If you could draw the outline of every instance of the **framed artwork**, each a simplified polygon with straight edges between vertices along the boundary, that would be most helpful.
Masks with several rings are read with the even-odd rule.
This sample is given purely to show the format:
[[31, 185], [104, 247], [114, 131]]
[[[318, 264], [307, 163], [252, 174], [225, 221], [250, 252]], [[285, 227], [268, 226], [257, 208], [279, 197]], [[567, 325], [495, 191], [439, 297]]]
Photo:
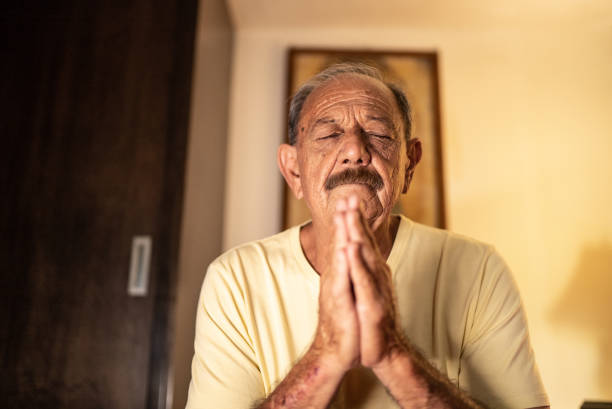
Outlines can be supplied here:
[[[372, 51], [348, 50], [311, 49], [291, 48], [289, 52], [288, 87], [288, 102], [303, 83], [328, 66], [341, 62], [362, 62], [377, 68], [382, 72], [385, 80], [401, 87], [405, 92], [412, 109], [413, 124], [412, 135], [421, 140], [423, 148], [423, 156], [417, 167], [408, 192], [400, 197], [393, 212], [404, 214], [413, 221], [440, 228], [445, 228], [445, 218], [441, 144], [441, 128], [437, 54], [433, 52]], [[283, 229], [303, 222], [311, 218], [308, 208], [303, 200], [297, 200], [285, 183], [284, 188]]]

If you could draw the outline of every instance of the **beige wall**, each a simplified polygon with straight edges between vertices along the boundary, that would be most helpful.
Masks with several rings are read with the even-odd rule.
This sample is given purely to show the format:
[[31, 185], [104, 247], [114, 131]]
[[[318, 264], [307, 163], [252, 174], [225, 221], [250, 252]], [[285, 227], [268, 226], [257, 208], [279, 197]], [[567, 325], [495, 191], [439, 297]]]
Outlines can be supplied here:
[[198, 17], [192, 83], [191, 110], [182, 226], [178, 269], [177, 296], [175, 304], [174, 333], [169, 392], [167, 407], [184, 408], [187, 396], [193, 347], [196, 306], [200, 287], [208, 264], [222, 252], [223, 209], [224, 203], [226, 150], [232, 39], [233, 35], [224, 0], [206, 0], [200, 2]]
[[386, 29], [240, 29], [236, 35], [232, 76], [224, 235], [224, 248], [277, 232], [281, 218], [281, 178], [276, 166], [276, 148], [282, 139], [287, 46], [363, 47], [412, 50], [435, 50], [439, 51], [443, 118], [443, 148], [449, 229], [495, 244], [513, 268], [526, 305], [536, 355], [554, 408], [577, 408], [584, 398], [612, 400], [612, 184], [608, 181], [612, 174], [612, 65], [612, 25], [592, 25], [566, 20], [502, 28], [492, 24], [446, 30], [442, 28]]

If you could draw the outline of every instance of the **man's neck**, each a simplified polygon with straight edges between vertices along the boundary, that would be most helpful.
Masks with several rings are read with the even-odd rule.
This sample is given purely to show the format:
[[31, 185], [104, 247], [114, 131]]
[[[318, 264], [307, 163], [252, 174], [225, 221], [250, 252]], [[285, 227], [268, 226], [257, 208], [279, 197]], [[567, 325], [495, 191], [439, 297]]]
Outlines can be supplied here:
[[[327, 269], [331, 259], [331, 251], [334, 247], [333, 242], [333, 223], [325, 223], [313, 221], [300, 229], [300, 243], [306, 257], [309, 262], [319, 275]], [[390, 254], [399, 226], [401, 220], [399, 216], [390, 216], [386, 221], [382, 223], [374, 233], [375, 239], [382, 256], [386, 260]]]

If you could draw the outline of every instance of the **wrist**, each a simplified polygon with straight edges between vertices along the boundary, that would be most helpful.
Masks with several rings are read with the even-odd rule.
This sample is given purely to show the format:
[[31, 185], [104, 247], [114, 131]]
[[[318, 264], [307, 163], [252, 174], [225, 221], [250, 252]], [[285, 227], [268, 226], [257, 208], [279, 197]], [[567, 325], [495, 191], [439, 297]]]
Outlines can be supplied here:
[[404, 355], [409, 355], [408, 345], [401, 333], [401, 332], [396, 329], [392, 328], [384, 332], [385, 346], [375, 363], [368, 365], [368, 367], [374, 371], [386, 370], [392, 365], [395, 360]]
[[395, 373], [398, 366], [405, 369], [407, 365], [412, 366], [409, 350], [404, 345], [400, 344], [394, 344], [378, 363], [370, 367], [377, 377], [388, 377]]
[[394, 349], [372, 369], [373, 373], [391, 394], [401, 407], [430, 407], [429, 403], [429, 390], [423, 379], [416, 374], [420, 372], [416, 366], [410, 347], [404, 345]]
[[316, 366], [323, 376], [333, 379], [334, 378], [342, 378], [347, 371], [353, 366], [349, 363], [341, 361], [339, 354], [324, 348], [320, 348], [313, 343], [307, 352], [308, 360], [315, 366]]

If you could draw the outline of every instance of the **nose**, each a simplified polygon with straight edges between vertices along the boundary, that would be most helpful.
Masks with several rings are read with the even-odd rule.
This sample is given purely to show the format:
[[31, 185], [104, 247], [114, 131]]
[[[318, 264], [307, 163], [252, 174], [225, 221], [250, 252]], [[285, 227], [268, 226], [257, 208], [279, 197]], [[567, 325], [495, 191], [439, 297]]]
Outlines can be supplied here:
[[343, 165], [351, 165], [366, 166], [370, 164], [371, 159], [371, 155], [367, 144], [367, 140], [360, 129], [345, 133], [343, 143], [341, 149], [339, 160]]

